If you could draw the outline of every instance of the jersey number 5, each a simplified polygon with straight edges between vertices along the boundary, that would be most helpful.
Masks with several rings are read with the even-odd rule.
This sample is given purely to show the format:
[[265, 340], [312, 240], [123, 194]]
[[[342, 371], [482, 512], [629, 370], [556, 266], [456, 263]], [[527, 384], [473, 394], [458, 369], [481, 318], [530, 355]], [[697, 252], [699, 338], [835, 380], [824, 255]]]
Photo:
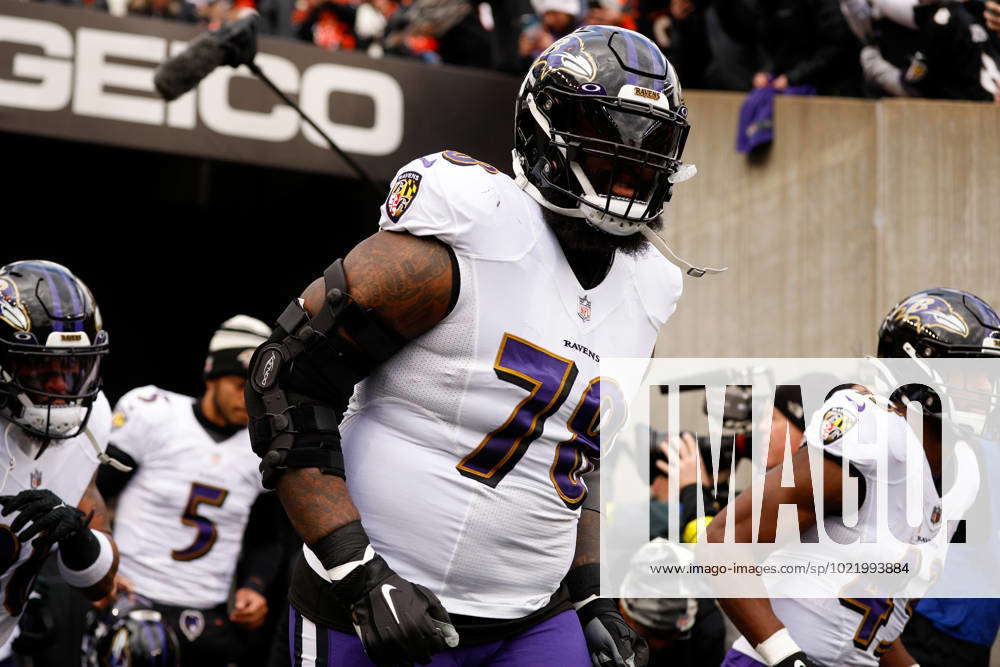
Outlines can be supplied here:
[[216, 524], [211, 520], [197, 514], [198, 505], [202, 503], [220, 508], [228, 494], [228, 490], [205, 484], [194, 482], [191, 486], [191, 491], [181, 520], [182, 524], [196, 528], [197, 532], [194, 542], [189, 546], [180, 550], [174, 550], [170, 553], [174, 559], [180, 561], [190, 561], [201, 557], [208, 553], [218, 538]]
[[[541, 435], [546, 420], [561, 408], [569, 395], [578, 373], [575, 363], [507, 332], [503, 337], [493, 368], [499, 379], [516, 385], [528, 391], [528, 396], [521, 401], [503, 424], [488, 434], [478, 446], [456, 466], [461, 474], [494, 488], [525, 454], [529, 445]], [[579, 477], [593, 468], [593, 463], [600, 455], [599, 429], [604, 428], [606, 434], [613, 433], [624, 423], [624, 398], [618, 384], [607, 378], [594, 378], [588, 382], [567, 422], [567, 427], [572, 436], [556, 446], [554, 460], [550, 468], [550, 478], [557, 493], [569, 508], [576, 508], [586, 496], [586, 487]], [[606, 424], [600, 425], [602, 402], [606, 407], [615, 406], [605, 416]]]

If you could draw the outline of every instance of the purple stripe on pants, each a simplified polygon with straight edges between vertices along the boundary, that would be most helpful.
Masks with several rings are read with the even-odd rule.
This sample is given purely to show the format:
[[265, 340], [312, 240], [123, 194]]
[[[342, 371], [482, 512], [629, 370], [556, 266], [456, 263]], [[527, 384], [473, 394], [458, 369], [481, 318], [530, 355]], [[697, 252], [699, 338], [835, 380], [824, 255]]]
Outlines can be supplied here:
[[727, 653], [721, 667], [766, 667], [765, 665], [734, 649], [730, 649]]
[[[536, 667], [540, 665], [558, 665], [562, 667], [590, 667], [591, 663], [577, 614], [571, 610], [559, 614], [536, 625], [519, 635], [509, 639], [477, 646], [449, 649], [433, 656], [430, 667]], [[373, 663], [366, 656], [360, 639], [356, 636], [326, 629], [329, 652], [326, 665], [316, 667], [372, 667]], [[293, 647], [292, 665], [298, 665], [300, 656], [294, 654], [295, 641], [293, 636], [289, 644]], [[293, 630], [298, 612], [292, 609], [290, 614], [289, 627]], [[317, 627], [318, 634], [321, 639], [324, 628]]]

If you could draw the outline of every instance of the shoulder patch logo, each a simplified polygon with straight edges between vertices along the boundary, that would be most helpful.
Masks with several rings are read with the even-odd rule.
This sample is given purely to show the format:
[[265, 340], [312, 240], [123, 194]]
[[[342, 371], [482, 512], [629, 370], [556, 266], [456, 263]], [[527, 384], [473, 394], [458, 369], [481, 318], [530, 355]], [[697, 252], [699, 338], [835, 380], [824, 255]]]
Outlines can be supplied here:
[[112, 416], [112, 430], [116, 430], [124, 426], [127, 420], [125, 412], [121, 410], [116, 410]]
[[393, 185], [385, 204], [386, 215], [394, 222], [398, 222], [401, 217], [412, 203], [417, 195], [422, 175], [414, 171], [407, 171], [399, 175]]
[[837, 407], [829, 409], [824, 415], [822, 423], [820, 427], [820, 435], [824, 445], [828, 445], [843, 437], [857, 422], [857, 418], [849, 413], [844, 408]]

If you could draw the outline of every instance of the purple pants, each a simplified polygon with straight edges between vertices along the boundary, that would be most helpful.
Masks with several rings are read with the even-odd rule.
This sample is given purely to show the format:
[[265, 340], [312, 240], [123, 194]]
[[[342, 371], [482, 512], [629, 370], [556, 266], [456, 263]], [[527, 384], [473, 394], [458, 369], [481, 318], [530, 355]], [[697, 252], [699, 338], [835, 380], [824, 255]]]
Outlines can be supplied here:
[[727, 653], [721, 667], [766, 667], [765, 665], [734, 649], [730, 649]]
[[[558, 665], [562, 667], [590, 667], [591, 662], [577, 614], [570, 609], [553, 617], [512, 638], [477, 646], [449, 649], [433, 656], [430, 667], [477, 667], [481, 666], [502, 667], [536, 667], [540, 665]], [[359, 637], [316, 626], [290, 606], [289, 613], [289, 634], [291, 667], [372, 667], [373, 663], [367, 658]]]

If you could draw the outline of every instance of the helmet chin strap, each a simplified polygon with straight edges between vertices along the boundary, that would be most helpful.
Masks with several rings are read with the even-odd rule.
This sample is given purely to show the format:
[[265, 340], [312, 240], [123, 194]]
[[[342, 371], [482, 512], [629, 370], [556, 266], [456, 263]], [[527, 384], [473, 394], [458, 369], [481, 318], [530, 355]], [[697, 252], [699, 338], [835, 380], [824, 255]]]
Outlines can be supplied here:
[[680, 257], [674, 253], [665, 240], [646, 225], [641, 225], [639, 231], [652, 245], [666, 257], [687, 267], [687, 275], [698, 278], [702, 277], [707, 274], [718, 274], [728, 270], [728, 267], [703, 267], [697, 266]]
[[[535, 185], [530, 182], [523, 170], [519, 156], [516, 150], [512, 152], [515, 183], [544, 208], [567, 217], [582, 218], [586, 219], [586, 214], [579, 207], [571, 209], [558, 207], [548, 202]], [[687, 275], [694, 277], [702, 277], [707, 274], [718, 274], [728, 270], [728, 267], [705, 267], [697, 266], [676, 255], [663, 239], [645, 224], [635, 225], [638, 229], [654, 247], [666, 257], [687, 267]], [[675, 182], [679, 182], [690, 179], [697, 171], [694, 165], [683, 165], [690, 168], [679, 171], [680, 176]], [[584, 178], [585, 182], [589, 187], [589, 180]]]
[[131, 472], [133, 468], [108, 455], [100, 446], [96, 438], [92, 433], [89, 428], [85, 428], [84, 432], [95, 451], [98, 459], [101, 463], [109, 465], [116, 470], [122, 472]]

